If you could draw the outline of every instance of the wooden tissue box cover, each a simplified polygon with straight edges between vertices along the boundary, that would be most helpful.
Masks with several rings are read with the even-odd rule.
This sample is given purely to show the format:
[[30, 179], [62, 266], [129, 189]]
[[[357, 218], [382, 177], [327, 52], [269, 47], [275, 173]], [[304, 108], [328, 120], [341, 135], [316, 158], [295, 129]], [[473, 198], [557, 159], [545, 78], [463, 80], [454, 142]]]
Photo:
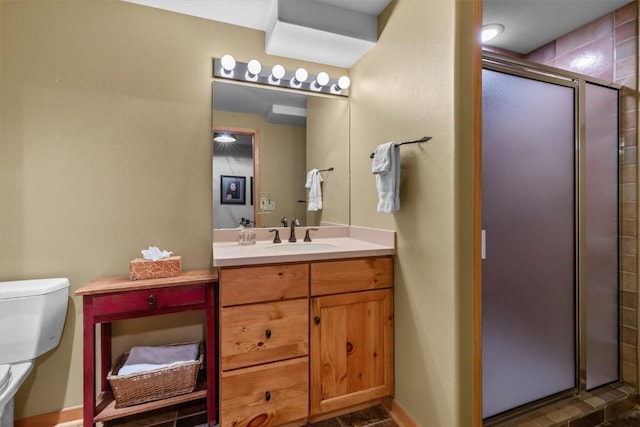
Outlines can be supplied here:
[[130, 261], [130, 280], [152, 279], [157, 278], [175, 277], [181, 275], [181, 256], [174, 256], [156, 261], [140, 258]]

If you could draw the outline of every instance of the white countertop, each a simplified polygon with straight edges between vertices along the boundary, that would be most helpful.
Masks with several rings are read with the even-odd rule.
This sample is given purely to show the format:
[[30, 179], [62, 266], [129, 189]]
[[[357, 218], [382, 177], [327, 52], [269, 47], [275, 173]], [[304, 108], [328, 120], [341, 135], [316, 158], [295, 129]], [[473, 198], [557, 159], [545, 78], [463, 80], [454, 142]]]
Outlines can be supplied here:
[[[308, 246], [301, 237], [294, 243], [288, 243], [287, 229], [282, 229], [280, 234], [283, 243], [275, 244], [270, 240], [258, 240], [255, 245], [241, 246], [237, 242], [222, 238], [213, 243], [213, 266], [218, 267], [224, 267], [321, 260], [326, 260], [361, 257], [392, 255], [396, 253], [395, 246], [395, 232], [391, 231], [366, 228], [345, 226], [346, 228], [338, 232], [334, 229], [329, 233], [324, 233], [332, 237], [322, 237], [322, 230], [314, 233], [319, 237], [312, 237], [312, 243]], [[330, 244], [334, 247], [314, 249], [314, 245]], [[299, 227], [300, 233], [303, 237], [305, 227]], [[305, 248], [303, 252], [299, 252], [295, 249]], [[291, 252], [286, 248], [292, 248]], [[268, 249], [275, 246], [278, 248]], [[234, 230], [236, 236], [238, 231]]]

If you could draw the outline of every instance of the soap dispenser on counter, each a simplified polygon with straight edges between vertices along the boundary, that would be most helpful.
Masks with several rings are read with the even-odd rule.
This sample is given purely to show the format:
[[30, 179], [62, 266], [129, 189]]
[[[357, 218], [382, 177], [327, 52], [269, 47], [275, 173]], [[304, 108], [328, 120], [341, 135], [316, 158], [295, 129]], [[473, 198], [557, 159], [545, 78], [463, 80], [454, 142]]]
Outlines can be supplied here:
[[238, 237], [238, 244], [242, 246], [247, 246], [256, 244], [256, 234], [252, 227], [252, 221], [243, 217], [240, 222], [240, 231]]

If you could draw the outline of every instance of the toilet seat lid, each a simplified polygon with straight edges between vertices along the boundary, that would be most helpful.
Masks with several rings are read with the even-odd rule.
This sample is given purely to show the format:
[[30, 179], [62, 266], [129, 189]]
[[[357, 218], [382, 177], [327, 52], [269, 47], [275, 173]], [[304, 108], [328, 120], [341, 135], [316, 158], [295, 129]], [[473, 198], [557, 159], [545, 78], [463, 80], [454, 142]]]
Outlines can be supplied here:
[[8, 387], [10, 383], [12, 378], [11, 365], [9, 364], [2, 364], [4, 365], [0, 365], [0, 394]]
[[58, 291], [70, 287], [69, 280], [66, 278], [46, 278], [44, 279], [37, 279], [10, 281], [0, 281], [0, 300], [5, 300], [43, 295]]

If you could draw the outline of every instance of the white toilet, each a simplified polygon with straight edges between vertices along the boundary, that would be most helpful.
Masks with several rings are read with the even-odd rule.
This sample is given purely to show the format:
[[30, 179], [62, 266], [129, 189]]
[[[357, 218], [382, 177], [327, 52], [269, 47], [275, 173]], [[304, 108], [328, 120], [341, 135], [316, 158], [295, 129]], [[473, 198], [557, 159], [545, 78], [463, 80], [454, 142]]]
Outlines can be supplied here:
[[54, 348], [59, 344], [66, 316], [69, 282], [67, 278], [41, 279], [0, 282], [0, 427], [12, 427], [14, 423], [14, 397], [32, 369], [35, 358]]

